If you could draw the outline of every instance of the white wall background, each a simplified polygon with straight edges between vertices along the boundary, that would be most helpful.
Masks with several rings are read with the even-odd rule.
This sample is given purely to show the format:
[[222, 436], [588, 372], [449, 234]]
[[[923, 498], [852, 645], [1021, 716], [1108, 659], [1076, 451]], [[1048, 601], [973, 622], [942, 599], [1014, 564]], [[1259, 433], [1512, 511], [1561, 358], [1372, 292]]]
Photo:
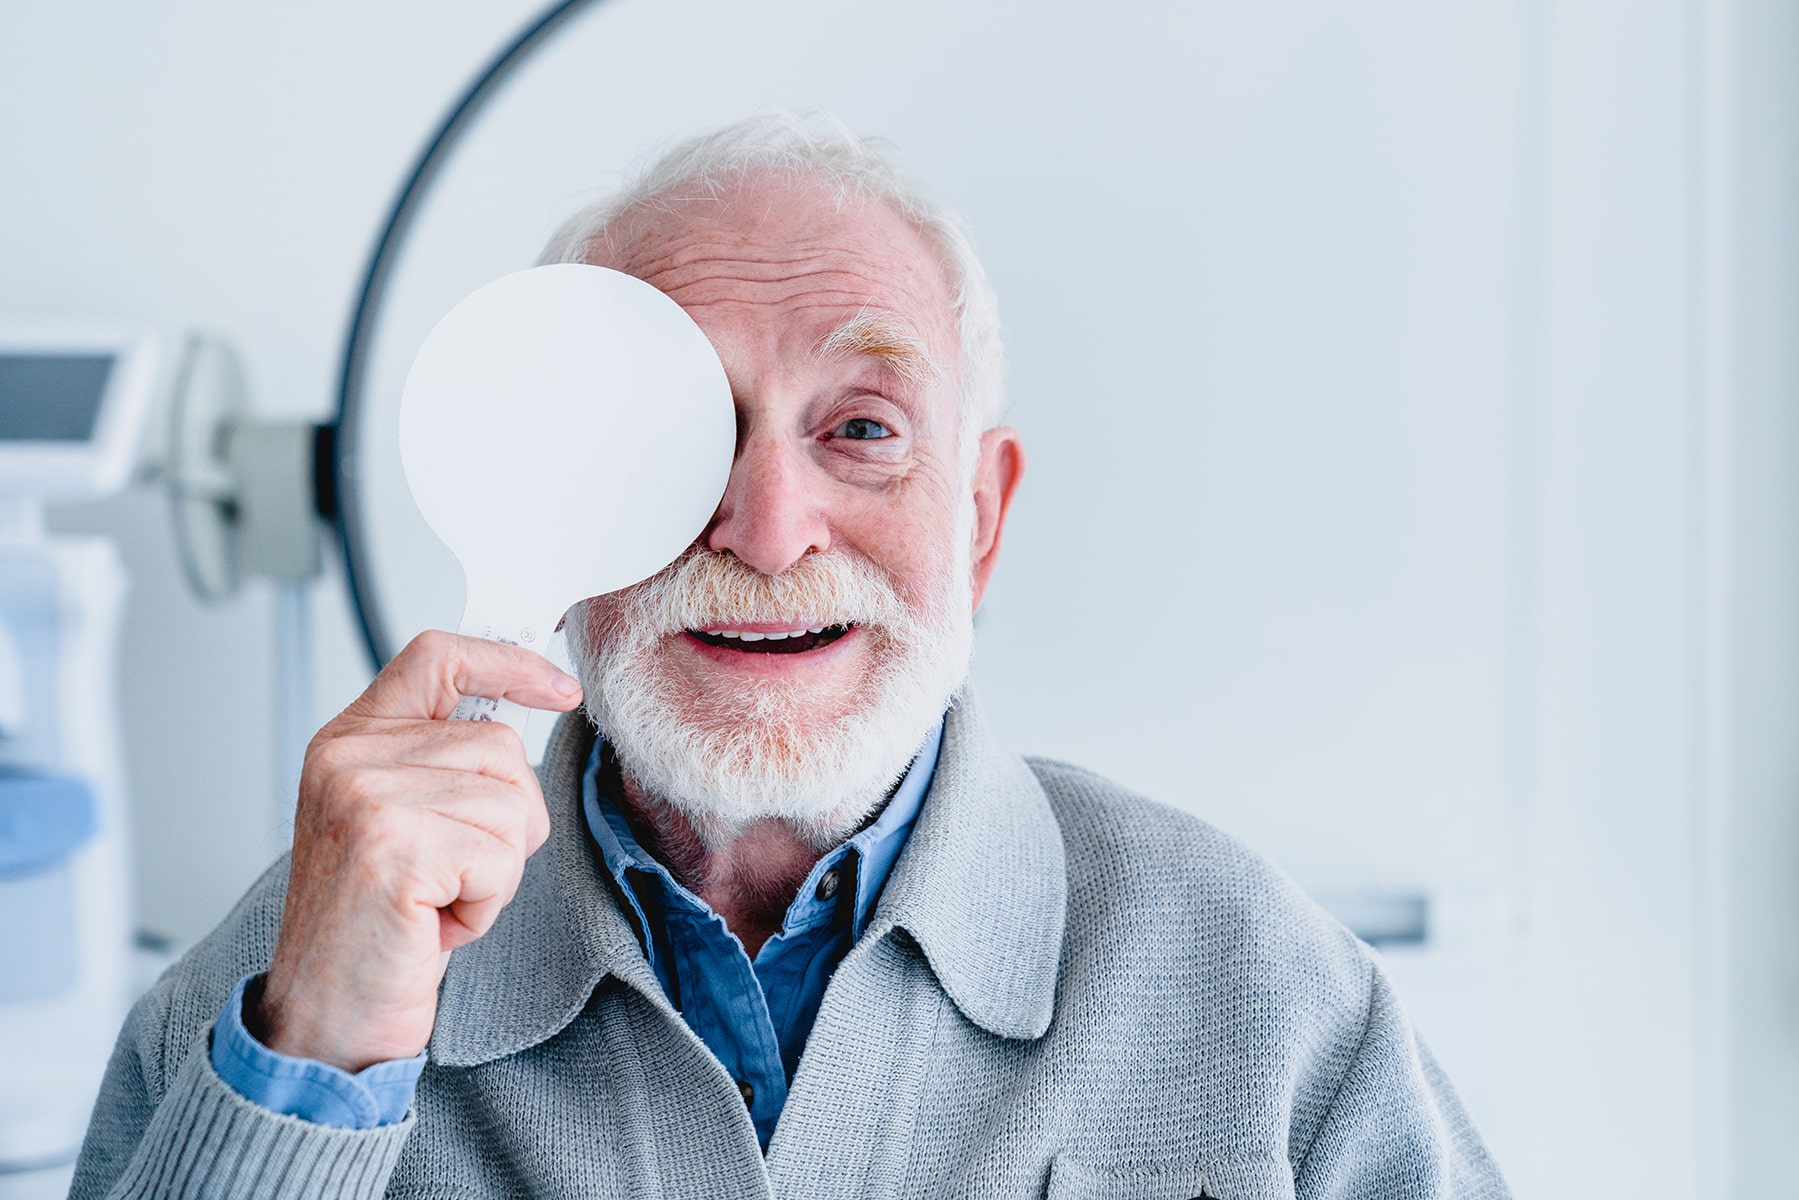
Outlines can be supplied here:
[[[505, 99], [446, 177], [403, 267], [378, 373], [404, 368], [407, 331], [476, 283], [528, 260], [553, 222], [661, 138], [772, 104], [820, 104], [897, 142], [920, 176], [971, 217], [1008, 315], [1017, 416], [1033, 461], [984, 622], [977, 676], [987, 714], [1017, 748], [1077, 760], [1226, 826], [1313, 884], [1427, 889], [1438, 903], [1440, 945], [1394, 966], [1522, 1195], [1782, 1195], [1799, 1158], [1799, 765], [1785, 735], [1799, 703], [1798, 364], [1786, 333], [1799, 310], [1794, 12], [1749, 0], [1106, 6], [920, 3], [904, 8], [616, 0], [575, 27]], [[0, 36], [0, 313], [129, 316], [225, 334], [243, 350], [261, 412], [325, 417], [352, 291], [384, 207], [439, 111], [537, 4], [514, 0], [269, 7], [191, 1], [19, 7]], [[119, 536], [136, 580], [121, 669], [143, 924], [186, 939], [203, 934], [281, 846], [270, 602], [262, 590], [204, 609], [183, 593], [162, 503], [148, 493], [61, 514], [57, 525]], [[315, 590], [317, 724], [367, 679], [340, 583]]]

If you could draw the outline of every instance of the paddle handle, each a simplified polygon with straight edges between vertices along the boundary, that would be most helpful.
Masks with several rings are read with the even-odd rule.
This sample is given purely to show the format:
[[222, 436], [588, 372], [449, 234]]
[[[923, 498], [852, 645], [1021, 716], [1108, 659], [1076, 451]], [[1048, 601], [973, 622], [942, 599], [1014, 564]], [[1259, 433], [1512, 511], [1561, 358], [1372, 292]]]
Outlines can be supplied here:
[[[523, 737], [532, 710], [507, 699], [463, 695], [449, 719], [453, 721], [496, 721], [508, 724]], [[466, 614], [458, 631], [461, 635], [475, 637], [540, 650], [546, 640], [539, 630], [502, 628], [488, 621]]]
[[449, 719], [453, 721], [497, 721], [510, 725], [523, 736], [532, 710], [504, 698], [494, 698], [463, 696]]

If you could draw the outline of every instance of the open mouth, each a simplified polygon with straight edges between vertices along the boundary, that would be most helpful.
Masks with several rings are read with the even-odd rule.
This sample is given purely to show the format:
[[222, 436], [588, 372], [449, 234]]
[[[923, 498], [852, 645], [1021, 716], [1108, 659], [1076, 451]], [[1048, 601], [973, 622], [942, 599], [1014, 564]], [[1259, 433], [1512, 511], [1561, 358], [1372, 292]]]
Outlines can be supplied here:
[[689, 634], [704, 644], [745, 653], [790, 654], [801, 653], [827, 645], [848, 633], [854, 626], [849, 623], [778, 632], [758, 632], [731, 630], [702, 631], [688, 630]]

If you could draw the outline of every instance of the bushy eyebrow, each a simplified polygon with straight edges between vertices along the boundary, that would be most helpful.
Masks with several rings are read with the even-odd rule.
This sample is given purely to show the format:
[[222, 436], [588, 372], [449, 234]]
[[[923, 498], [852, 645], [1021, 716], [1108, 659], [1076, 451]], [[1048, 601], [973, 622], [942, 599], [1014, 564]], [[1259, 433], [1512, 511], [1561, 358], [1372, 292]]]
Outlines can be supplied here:
[[902, 379], [917, 386], [928, 386], [940, 377], [941, 371], [931, 358], [922, 341], [903, 318], [889, 311], [866, 308], [823, 335], [813, 344], [812, 353], [816, 359], [845, 359], [866, 356], [881, 360]]

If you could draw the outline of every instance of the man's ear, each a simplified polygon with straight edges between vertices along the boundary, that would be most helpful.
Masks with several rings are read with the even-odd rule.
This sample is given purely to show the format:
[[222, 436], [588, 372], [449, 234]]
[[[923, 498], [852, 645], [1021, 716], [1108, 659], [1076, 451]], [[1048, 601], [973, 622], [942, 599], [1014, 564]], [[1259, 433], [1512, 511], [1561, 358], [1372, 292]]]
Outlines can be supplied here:
[[998, 556], [1004, 522], [1025, 469], [1025, 457], [1020, 436], [1014, 428], [1000, 425], [981, 435], [979, 459], [973, 481], [975, 516], [971, 556], [973, 605], [978, 609]]

